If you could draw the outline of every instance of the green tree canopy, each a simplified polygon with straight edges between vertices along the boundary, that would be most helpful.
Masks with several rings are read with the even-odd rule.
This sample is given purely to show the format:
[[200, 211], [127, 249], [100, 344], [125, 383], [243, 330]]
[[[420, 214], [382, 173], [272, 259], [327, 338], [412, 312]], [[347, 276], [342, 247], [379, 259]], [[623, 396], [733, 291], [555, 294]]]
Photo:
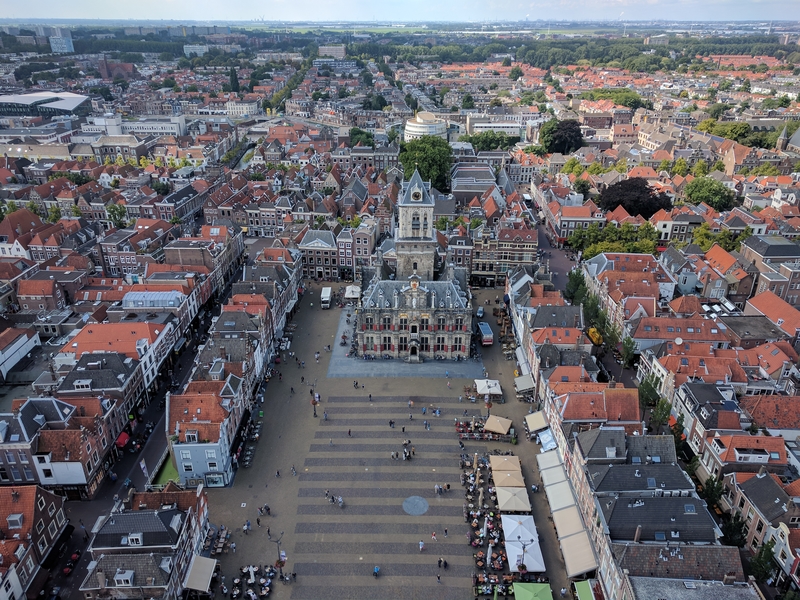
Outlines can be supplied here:
[[232, 92], [238, 93], [240, 90], [240, 86], [236, 69], [232, 66], [230, 70], [230, 76], [229, 74], [230, 82], [230, 87]]
[[689, 202], [696, 205], [704, 202], [716, 210], [719, 211], [729, 210], [733, 205], [735, 197], [735, 193], [720, 182], [710, 177], [697, 177], [687, 185], [684, 191]]
[[120, 204], [112, 203], [106, 206], [106, 212], [110, 221], [111, 221], [114, 227], [119, 228], [124, 228], [127, 223], [127, 212], [125, 206]]
[[673, 205], [666, 194], [657, 192], [650, 187], [645, 179], [636, 177], [620, 181], [606, 188], [600, 195], [599, 204], [602, 209], [612, 211], [621, 205], [632, 216], [641, 215], [646, 221], [660, 209], [668, 209]]
[[449, 191], [449, 178], [451, 162], [451, 148], [447, 140], [434, 136], [423, 136], [418, 139], [402, 144], [399, 159], [403, 167], [406, 178], [410, 178], [416, 167], [424, 180], [430, 180], [433, 187], [442, 192]]
[[474, 100], [471, 94], [466, 94], [462, 99], [461, 109], [474, 109], [475, 105]]
[[503, 132], [497, 132], [489, 130], [481, 133], [470, 135], [463, 135], [459, 137], [459, 141], [471, 143], [476, 151], [487, 151], [499, 149], [506, 150], [515, 145], [521, 139], [517, 136], [509, 136]]
[[351, 147], [355, 147], [360, 142], [364, 146], [374, 146], [374, 138], [372, 133], [356, 127], [352, 127], [349, 132], [350, 143]]
[[554, 118], [542, 125], [539, 131], [539, 141], [541, 145], [545, 147], [546, 151], [553, 153], [557, 152], [566, 155], [570, 154], [581, 147], [583, 144], [583, 138], [578, 121], [569, 119], [560, 121]]
[[509, 74], [509, 78], [512, 80], [516, 80], [520, 79], [523, 75], [523, 72], [520, 66], [515, 66], [510, 70]]

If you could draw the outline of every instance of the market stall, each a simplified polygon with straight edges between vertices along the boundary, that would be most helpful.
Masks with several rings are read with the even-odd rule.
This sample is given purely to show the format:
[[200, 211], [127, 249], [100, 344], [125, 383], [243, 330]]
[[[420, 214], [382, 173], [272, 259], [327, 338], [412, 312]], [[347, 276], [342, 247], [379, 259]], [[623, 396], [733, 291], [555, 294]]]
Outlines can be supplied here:
[[497, 487], [496, 492], [498, 508], [501, 512], [530, 512], [531, 507], [526, 488], [514, 487]]
[[509, 568], [512, 573], [521, 571], [524, 564], [524, 571], [529, 572], [543, 572], [546, 570], [542, 553], [541, 548], [538, 541], [515, 541], [510, 541], [507, 536], [505, 544], [508, 560]]
[[493, 471], [492, 474], [495, 486], [502, 487], [525, 487], [525, 482], [520, 471]]
[[490, 456], [489, 461], [492, 471], [521, 471], [521, 463], [519, 457], [511, 455], [512, 456]]
[[538, 432], [548, 428], [548, 425], [543, 411], [537, 411], [525, 416], [524, 423], [525, 429], [529, 439], [534, 437]]
[[476, 393], [481, 396], [501, 396], [502, 392], [499, 380], [481, 379], [474, 379]]
[[553, 597], [551, 588], [549, 584], [537, 583], [515, 583], [513, 586], [513, 591], [515, 600], [552, 600]]
[[344, 298], [347, 300], [355, 300], [359, 299], [361, 294], [361, 290], [360, 286], [354, 285], [349, 285], [346, 289]]
[[503, 435], [508, 434], [512, 424], [512, 420], [502, 417], [491, 415], [486, 420], [484, 424], [484, 431], [501, 434]]

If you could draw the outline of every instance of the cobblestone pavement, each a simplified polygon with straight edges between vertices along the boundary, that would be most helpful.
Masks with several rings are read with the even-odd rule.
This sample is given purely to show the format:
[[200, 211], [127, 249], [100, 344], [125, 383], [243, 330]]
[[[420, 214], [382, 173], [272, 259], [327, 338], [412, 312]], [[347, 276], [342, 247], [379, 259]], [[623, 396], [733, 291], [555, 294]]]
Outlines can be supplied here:
[[[269, 381], [264, 406], [264, 426], [252, 468], [239, 470], [233, 488], [208, 489], [211, 523], [232, 527], [238, 552], [221, 556], [222, 570], [230, 579], [240, 565], [274, 563], [280, 549], [288, 555], [287, 569], [297, 573], [296, 583], [274, 586], [274, 598], [345, 600], [350, 598], [461, 599], [471, 597], [472, 549], [466, 542], [467, 525], [463, 517], [463, 491], [459, 484], [458, 443], [453, 428], [453, 418], [480, 413], [484, 406], [457, 399], [472, 378], [453, 378], [449, 390], [445, 376], [433, 372], [416, 377], [390, 372], [391, 361], [359, 361], [346, 359], [343, 374], [331, 373], [331, 354], [323, 350], [339, 329], [341, 309], [318, 310], [319, 285], [315, 285], [301, 302], [292, 348], [306, 364], [305, 370], [292, 362], [278, 365], [283, 377]], [[498, 378], [510, 401], [493, 407], [492, 413], [510, 417], [519, 431], [529, 406], [513, 399], [514, 361], [506, 362], [497, 344], [483, 354], [489, 377]], [[544, 556], [554, 591], [567, 583], [552, 523], [548, 524], [545, 494], [531, 495]], [[534, 471], [536, 445], [523, 441], [517, 447], [528, 483], [540, 483]], [[416, 456], [410, 461], [391, 460], [391, 451], [402, 451], [402, 441], [410, 438]], [[499, 443], [467, 442], [467, 452], [474, 453], [497, 447]], [[272, 517], [261, 517], [262, 528], [256, 527], [257, 506], [270, 505]], [[344, 509], [325, 500], [325, 491], [345, 498]], [[322, 400], [315, 419], [310, 401], [312, 393], [320, 392]], [[442, 407], [442, 416], [422, 415], [422, 407]], [[436, 496], [434, 485], [451, 483], [451, 492]], [[446, 571], [437, 568], [437, 558], [444, 557], [450, 565]], [[470, 363], [431, 363], [444, 369]], [[242, 526], [249, 519], [254, 529], [244, 536]], [[371, 576], [375, 564], [382, 568], [378, 580]], [[493, 299], [498, 291], [480, 292]], [[316, 351], [322, 352], [319, 364], [313, 359]], [[431, 430], [424, 429], [423, 420], [431, 421]], [[419, 540], [425, 543], [425, 552], [419, 552]], [[381, 369], [368, 372], [365, 366]], [[358, 390], [351, 381], [359, 380]]]

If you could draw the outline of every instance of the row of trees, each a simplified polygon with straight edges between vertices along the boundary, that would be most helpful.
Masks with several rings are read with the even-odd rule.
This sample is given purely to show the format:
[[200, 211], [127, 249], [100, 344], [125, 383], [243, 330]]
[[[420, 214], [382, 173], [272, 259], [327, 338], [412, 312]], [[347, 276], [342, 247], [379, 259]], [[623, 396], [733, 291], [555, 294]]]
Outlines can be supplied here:
[[604, 252], [629, 252], [653, 254], [656, 250], [659, 235], [655, 228], [649, 223], [645, 223], [638, 228], [629, 223], [625, 223], [620, 227], [608, 226], [601, 229], [598, 224], [592, 223], [589, 228], [576, 230], [567, 240], [567, 244], [572, 248], [582, 252], [582, 258], [588, 259]]
[[470, 143], [476, 151], [489, 151], [498, 149], [507, 150], [515, 145], [520, 140], [519, 136], [509, 136], [503, 132], [495, 132], [490, 130], [477, 134], [460, 136], [458, 141]]

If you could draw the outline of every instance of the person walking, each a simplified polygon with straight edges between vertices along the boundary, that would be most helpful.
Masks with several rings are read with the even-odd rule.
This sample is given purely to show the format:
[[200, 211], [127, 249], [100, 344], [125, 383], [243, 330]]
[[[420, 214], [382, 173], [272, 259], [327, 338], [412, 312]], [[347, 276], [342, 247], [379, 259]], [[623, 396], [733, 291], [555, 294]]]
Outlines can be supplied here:
[[259, 506], [257, 509], [259, 516], [263, 516], [263, 509]]
[[[447, 382], [447, 385], [448, 389], [451, 389], [451, 383], [449, 379]], [[437, 576], [438, 578], [438, 575]]]
[[443, 560], [444, 559], [440, 557], [438, 560], [438, 568], [441, 568], [442, 566]]
[[257, 518], [257, 525], [260, 529], [262, 526], [260, 520], [260, 518]]
[[236, 553], [236, 543], [234, 542], [232, 543], [231, 544], [231, 549], [234, 554]]
[[415, 447], [413, 446], [411, 446], [411, 453], [413, 457], [415, 454]]
[[327, 488], [325, 491], [325, 498], [327, 499], [329, 496], [329, 491]]
[[[421, 539], [419, 543], [419, 549], [421, 553], [424, 549], [424, 543]], [[234, 551], [235, 553], [235, 550]]]
[[269, 540], [271, 540], [271, 533], [269, 525], [267, 528], [267, 535]]
[[292, 465], [291, 470], [293, 476], [296, 476], [297, 474], [297, 472], [294, 466], [295, 465]]
[[444, 528], [444, 536], [446, 539], [448, 535], [448, 531], [447, 528]]
[[402, 433], [405, 433], [405, 426], [402, 426]]
[[566, 597], [567, 591], [566, 587], [562, 587], [560, 591], [561, 598]]
[[328, 415], [326, 411], [324, 411], [323, 414], [324, 421], [328, 421]]
[[351, 435], [351, 431], [349, 428], [348, 430], [348, 437], [352, 437]]
[[329, 440], [329, 446], [333, 447], [331, 446], [333, 446], [332, 439], [331, 437]]
[[295, 392], [293, 387], [290, 387], [290, 394], [294, 394]]
[[431, 536], [433, 541], [437, 541], [436, 534], [436, 533], [437, 532], [433, 531]]
[[441, 581], [440, 574], [437, 573], [436, 578], [437, 576], [437, 583], [439, 584], [443, 583]]
[[269, 506], [267, 505], [265, 505], [264, 509], [266, 514], [269, 516], [271, 516], [271, 510]]
[[280, 471], [278, 470], [276, 470], [276, 473], [275, 477], [278, 478], [280, 477]]

